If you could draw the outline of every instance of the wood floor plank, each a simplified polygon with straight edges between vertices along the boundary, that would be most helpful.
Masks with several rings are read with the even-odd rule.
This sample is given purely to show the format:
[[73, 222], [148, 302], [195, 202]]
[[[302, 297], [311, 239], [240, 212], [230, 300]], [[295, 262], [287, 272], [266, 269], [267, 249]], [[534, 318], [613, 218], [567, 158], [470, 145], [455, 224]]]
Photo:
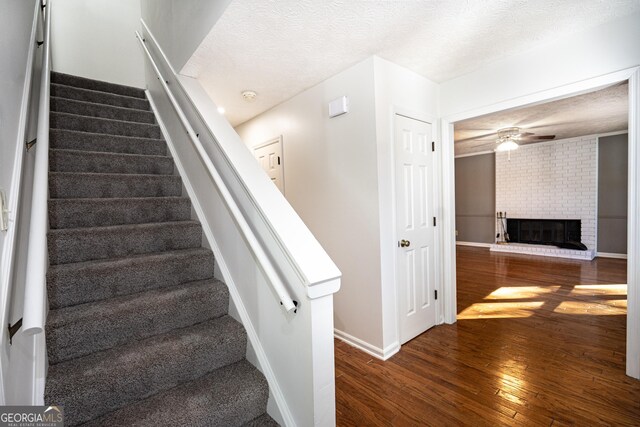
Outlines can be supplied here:
[[484, 248], [458, 247], [457, 272], [459, 320], [456, 324], [435, 327], [402, 346], [401, 351], [387, 361], [381, 361], [336, 340], [336, 391], [337, 425], [342, 426], [489, 426], [640, 425], [640, 381], [625, 376], [626, 298], [624, 284], [626, 280], [626, 261], [617, 259], [571, 260], [493, 253]]

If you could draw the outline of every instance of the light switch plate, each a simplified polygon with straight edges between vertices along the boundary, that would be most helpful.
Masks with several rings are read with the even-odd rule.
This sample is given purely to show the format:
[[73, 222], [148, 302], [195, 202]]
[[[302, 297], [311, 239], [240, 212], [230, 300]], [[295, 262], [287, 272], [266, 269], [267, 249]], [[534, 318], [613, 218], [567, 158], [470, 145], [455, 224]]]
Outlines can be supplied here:
[[332, 118], [347, 113], [349, 107], [348, 103], [348, 99], [345, 95], [341, 97], [336, 99], [329, 102], [329, 117]]

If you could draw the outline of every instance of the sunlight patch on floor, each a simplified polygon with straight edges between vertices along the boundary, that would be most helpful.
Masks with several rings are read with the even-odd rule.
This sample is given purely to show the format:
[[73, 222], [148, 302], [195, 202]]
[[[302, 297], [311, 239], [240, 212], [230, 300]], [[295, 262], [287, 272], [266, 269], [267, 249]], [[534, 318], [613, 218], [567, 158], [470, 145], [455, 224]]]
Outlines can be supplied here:
[[626, 315], [627, 301], [623, 299], [619, 300], [605, 300], [584, 302], [582, 301], [565, 301], [559, 304], [554, 310], [555, 313], [581, 315]]
[[532, 316], [535, 310], [539, 309], [545, 303], [541, 301], [526, 302], [498, 302], [476, 303], [467, 308], [457, 315], [459, 320], [499, 318], [524, 318]]
[[627, 296], [627, 284], [597, 284], [595, 285], [576, 285], [572, 291], [571, 290], [571, 295], [589, 296], [596, 295], [612, 295]]
[[485, 298], [490, 300], [497, 299], [514, 299], [535, 298], [541, 295], [557, 292], [560, 288], [560, 286], [524, 286], [520, 287], [502, 287], [494, 291]]

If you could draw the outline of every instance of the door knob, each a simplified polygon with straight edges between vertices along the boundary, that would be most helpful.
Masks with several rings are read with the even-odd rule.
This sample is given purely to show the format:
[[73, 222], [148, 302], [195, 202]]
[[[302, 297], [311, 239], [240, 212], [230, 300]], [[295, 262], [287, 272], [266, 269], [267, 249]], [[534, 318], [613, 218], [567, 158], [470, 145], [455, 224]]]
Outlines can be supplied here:
[[400, 247], [409, 247], [410, 245], [410, 241], [404, 239], [400, 241], [398, 245]]

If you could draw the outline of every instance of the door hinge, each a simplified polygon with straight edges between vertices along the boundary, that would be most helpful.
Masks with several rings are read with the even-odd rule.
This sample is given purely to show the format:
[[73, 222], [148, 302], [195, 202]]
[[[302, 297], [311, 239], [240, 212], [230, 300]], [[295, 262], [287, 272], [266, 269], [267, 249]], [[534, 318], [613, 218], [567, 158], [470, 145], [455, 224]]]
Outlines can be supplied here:
[[434, 291], [435, 300], [439, 299], [438, 298], [438, 292], [439, 291], [435, 290]]
[[278, 161], [278, 165], [282, 164], [281, 163], [280, 156], [278, 156], [277, 161]]
[[13, 325], [9, 324], [8, 328], [9, 332], [9, 336], [10, 346], [12, 343], [12, 338], [18, 331], [21, 328], [23, 321], [22, 317]]
[[432, 141], [432, 152], [435, 152], [435, 141]]
[[435, 228], [436, 224], [436, 217], [433, 217], [433, 225]]

